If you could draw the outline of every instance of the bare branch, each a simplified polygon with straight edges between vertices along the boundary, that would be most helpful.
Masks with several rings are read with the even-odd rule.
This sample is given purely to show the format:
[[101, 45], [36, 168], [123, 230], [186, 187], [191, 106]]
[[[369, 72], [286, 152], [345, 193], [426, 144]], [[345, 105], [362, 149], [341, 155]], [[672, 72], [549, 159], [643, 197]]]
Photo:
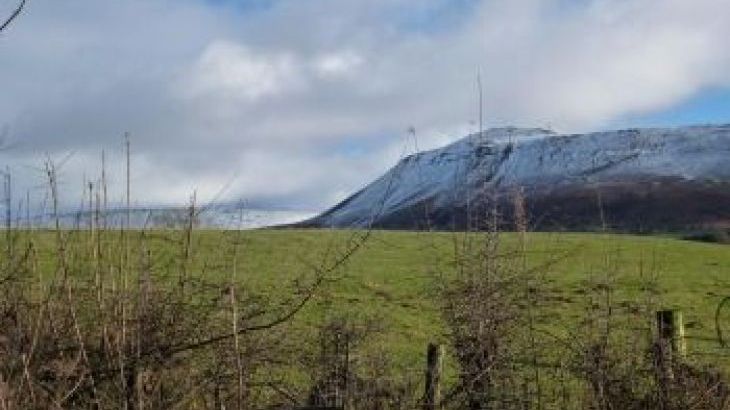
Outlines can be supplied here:
[[0, 25], [0, 32], [1, 32], [7, 28], [13, 20], [17, 18], [21, 13], [25, 5], [27, 0], [21, 0], [21, 1], [18, 6], [5, 22]]

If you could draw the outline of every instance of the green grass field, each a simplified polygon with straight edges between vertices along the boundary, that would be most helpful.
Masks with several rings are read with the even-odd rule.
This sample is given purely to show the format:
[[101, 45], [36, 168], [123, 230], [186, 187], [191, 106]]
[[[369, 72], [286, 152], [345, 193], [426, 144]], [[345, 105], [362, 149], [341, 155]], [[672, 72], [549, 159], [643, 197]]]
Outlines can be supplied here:
[[[657, 307], [683, 310], [686, 327], [689, 357], [730, 368], [730, 361], [716, 340], [714, 320], [715, 310], [722, 297], [730, 294], [730, 246], [685, 241], [668, 237], [562, 233], [530, 233], [528, 237], [528, 264], [539, 265], [554, 257], [556, 263], [545, 271], [546, 297], [543, 306], [542, 325], [570, 340], [566, 330], [572, 328], [592, 305], [586, 292], [588, 282], [609, 280], [616, 285], [615, 303], [618, 317], [624, 307], [643, 302], [640, 288], [653, 279], [657, 285], [656, 302]], [[314, 324], [326, 317], [336, 315], [375, 320], [381, 325], [384, 333], [370, 343], [378, 343], [408, 368], [420, 368], [426, 343], [445, 339], [446, 328], [439, 313], [438, 279], [453, 274], [454, 241], [460, 239], [459, 234], [376, 231], [340, 270], [334, 273], [335, 281], [328, 283], [296, 320], [303, 324]], [[307, 275], [307, 265], [327, 264], [328, 254], [336, 253], [354, 233], [344, 231], [291, 230], [260, 230], [243, 233], [245, 240], [240, 257], [239, 280], [274, 291], [300, 275]], [[196, 232], [196, 258], [198, 263], [215, 258], [225, 232]], [[502, 234], [503, 249], [514, 247], [516, 234]], [[208, 275], [228, 275], [211, 269]], [[730, 325], [730, 310], [722, 318]]]
[[[543, 324], [558, 331], [568, 328], [584, 315], [590, 303], [585, 291], [587, 282], [592, 278], [600, 282], [607, 277], [616, 284], [616, 304], [619, 308], [635, 301], [641, 303], [640, 287], [653, 278], [658, 285], [657, 304], [660, 308], [682, 309], [685, 318], [689, 356], [700, 358], [706, 354], [712, 354], [712, 363], [721, 361], [726, 369], [730, 363], [715, 338], [714, 316], [716, 307], [723, 297], [730, 294], [730, 246], [689, 242], [667, 237], [616, 235], [531, 233], [528, 239], [528, 262], [536, 266], [558, 255], [556, 264], [545, 273], [548, 299], [545, 303], [551, 314], [544, 315]], [[427, 341], [444, 339], [445, 328], [439, 316], [437, 285], [440, 274], [448, 276], [453, 269], [454, 234], [442, 233], [376, 232], [363, 249], [354, 256], [342, 273], [342, 279], [330, 285], [329, 294], [317, 301], [302, 315], [315, 317], [327, 310], [380, 317], [387, 330], [388, 346], [408, 361], [420, 361]], [[328, 244], [338, 244], [345, 233], [318, 231], [257, 231], [247, 233], [250, 243], [245, 254], [247, 273], [253, 281], [266, 282], [277, 279], [282, 272], [291, 272], [301, 258], [316, 263]], [[515, 234], [504, 234], [503, 239], [507, 249], [515, 242]], [[203, 243], [214, 242], [217, 234], [207, 233], [201, 237]], [[722, 317], [730, 325], [729, 314]]]
[[[570, 332], [592, 306], [590, 284], [609, 282], [615, 286], [614, 303], [618, 325], [623, 326], [621, 315], [635, 305], [644, 303], [642, 289], [652, 280], [656, 283], [655, 306], [683, 310], [686, 325], [689, 359], [730, 369], [729, 352], [720, 348], [715, 335], [715, 309], [723, 297], [730, 294], [730, 246], [685, 241], [669, 237], [576, 233], [528, 233], [527, 263], [533, 267], [555, 259], [554, 265], [543, 270], [545, 289], [539, 325], [572, 344]], [[382, 331], [367, 341], [366, 349], [377, 349], [388, 354], [400, 368], [420, 372], [426, 345], [431, 341], [447, 341], [447, 330], [440, 315], [438, 284], [454, 272], [454, 244], [462, 234], [441, 233], [375, 231], [359, 250], [339, 269], [330, 274], [332, 280], [325, 283], [316, 296], [294, 319], [293, 328], [306, 333], [327, 317], [346, 317], [356, 322], [375, 322]], [[239, 250], [236, 280], [247, 284], [251, 289], [276, 296], [291, 291], [289, 285], [298, 278], [304, 280], [311, 275], [313, 267], [327, 265], [356, 232], [317, 230], [257, 230], [241, 232], [197, 231], [193, 233], [192, 274], [226, 281], [232, 274], [223, 262], [231, 256], [229, 243], [237, 237], [243, 240]], [[174, 270], [179, 253], [172, 240], [183, 234], [173, 231], [153, 231], [147, 234], [150, 239], [154, 271]], [[55, 251], [51, 233], [43, 234], [35, 233], [43, 261], [50, 266]], [[501, 237], [504, 249], [515, 248], [517, 234], [505, 233]], [[83, 243], [85, 232], [70, 233], [69, 243]], [[730, 327], [730, 308], [721, 318]]]

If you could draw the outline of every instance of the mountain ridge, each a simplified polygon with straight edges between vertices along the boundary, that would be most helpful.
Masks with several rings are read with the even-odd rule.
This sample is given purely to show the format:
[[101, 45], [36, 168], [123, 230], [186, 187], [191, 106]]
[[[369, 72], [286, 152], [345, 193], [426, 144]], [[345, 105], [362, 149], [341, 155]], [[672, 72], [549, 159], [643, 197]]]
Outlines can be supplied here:
[[718, 125], [700, 125], [672, 128], [635, 128], [579, 134], [560, 134], [540, 128], [497, 128], [467, 136], [441, 148], [417, 153], [404, 158], [383, 175], [343, 201], [316, 217], [303, 222], [299, 226], [346, 228], [376, 227], [398, 229], [464, 229], [474, 217], [496, 206], [500, 211], [504, 223], [509, 224], [511, 198], [516, 190], [524, 192], [534, 229], [592, 229], [607, 224], [625, 230], [661, 230], [730, 225], [730, 124]]

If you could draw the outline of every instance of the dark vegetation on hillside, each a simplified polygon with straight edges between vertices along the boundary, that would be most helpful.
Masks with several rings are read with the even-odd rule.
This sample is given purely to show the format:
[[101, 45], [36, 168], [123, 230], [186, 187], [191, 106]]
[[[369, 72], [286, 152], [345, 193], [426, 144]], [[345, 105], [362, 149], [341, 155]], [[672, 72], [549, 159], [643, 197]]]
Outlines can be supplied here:
[[730, 244], [730, 229], [715, 229], [713, 230], [697, 231], [684, 235], [682, 239], [704, 242], [711, 243], [726, 244]]
[[[730, 184], [692, 183], [672, 179], [604, 183], [598, 185], [587, 184], [527, 190], [523, 193], [527, 200], [531, 231], [601, 231], [607, 224], [615, 232], [646, 233], [680, 233], [707, 229], [712, 231], [730, 224]], [[450, 231], [467, 229], [466, 204], [458, 204], [449, 207], [437, 206], [432, 200], [426, 200], [402, 210], [378, 217], [373, 221], [373, 226], [382, 229], [405, 229]], [[512, 218], [509, 192], [495, 193], [502, 216], [501, 228], [509, 230]], [[309, 227], [320, 227], [315, 219], [294, 226]], [[469, 206], [479, 206], [478, 199]]]

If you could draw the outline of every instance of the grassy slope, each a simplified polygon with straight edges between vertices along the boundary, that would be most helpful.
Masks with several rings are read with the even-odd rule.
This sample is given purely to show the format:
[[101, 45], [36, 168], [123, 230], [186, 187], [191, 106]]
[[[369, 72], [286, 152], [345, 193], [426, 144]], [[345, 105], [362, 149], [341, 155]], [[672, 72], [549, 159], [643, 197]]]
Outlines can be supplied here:
[[[620, 235], [531, 233], [529, 237], [528, 264], [537, 265], [559, 254], [559, 261], [546, 273], [549, 301], [543, 308], [542, 326], [568, 339], [565, 329], [575, 326], [591, 303], [585, 290], [588, 279], [601, 280], [609, 277], [616, 285], [615, 304], [619, 310], [626, 300], [641, 302], [639, 289], [648, 277], [655, 277], [660, 285], [659, 306], [684, 310], [690, 356], [730, 369], [730, 363], [714, 339], [714, 310], [723, 296], [730, 295], [730, 247], [683, 241], [671, 238]], [[444, 340], [446, 329], [438, 312], [438, 276], [452, 274], [455, 235], [446, 233], [378, 232], [337, 273], [338, 280], [329, 283], [296, 319], [297, 327], [304, 331], [327, 316], [350, 315], [363, 320], [371, 319], [382, 326], [384, 333], [369, 342], [368, 348], [382, 350], [393, 356], [396, 363], [413, 372], [420, 372], [426, 343], [433, 340]], [[286, 292], [291, 288], [284, 286], [296, 278], [311, 275], [309, 265], [318, 265], [342, 248], [353, 232], [314, 230], [260, 230], [244, 232], [238, 279], [267, 292]], [[201, 231], [194, 234], [195, 274], [229, 279], [230, 273], [220, 267], [220, 261], [231, 256], [228, 244], [236, 234], [231, 232]], [[152, 250], [156, 268], [174, 270], [179, 251], [167, 240], [156, 240]], [[53, 249], [50, 235], [42, 235], [41, 248], [50, 259]], [[515, 234], [503, 234], [505, 249], [514, 246]], [[153, 237], [180, 237], [180, 232], [156, 232]], [[723, 321], [730, 322], [730, 308]]]
[[[546, 275], [549, 292], [548, 312], [543, 320], [545, 326], [565, 335], [564, 327], [575, 325], [590, 304], [584, 285], [591, 277], [600, 282], [607, 277], [616, 284], [615, 304], [618, 310], [629, 301], [642, 303], [639, 288], [653, 276], [659, 285], [658, 305], [664, 308], [676, 308], [684, 311], [690, 356], [699, 357], [707, 353], [720, 354], [711, 361], [730, 367], [714, 339], [714, 311], [722, 297], [730, 294], [730, 250], [727, 246], [688, 242], [670, 238], [618, 235], [534, 233], [529, 235], [529, 263], [538, 264], [555, 255], [562, 255]], [[454, 235], [442, 233], [375, 232], [364, 248], [353, 257], [342, 271], [340, 280], [327, 286], [326, 292], [309, 307], [298, 320], [313, 322], [330, 313], [348, 313], [362, 317], [376, 317], [386, 330], [383, 343], [409, 367], [419, 365], [427, 341], [443, 339], [446, 331], [438, 313], [437, 276], [450, 274], [453, 258]], [[243, 258], [246, 278], [257, 284], [274, 285], [296, 273], [304, 260], [315, 264], [322, 260], [327, 248], [340, 246], [351, 233], [324, 231], [264, 231], [246, 232], [247, 243]], [[218, 241], [219, 233], [200, 233], [203, 254]], [[515, 234], [504, 234], [503, 240], [507, 249], [515, 242]]]

